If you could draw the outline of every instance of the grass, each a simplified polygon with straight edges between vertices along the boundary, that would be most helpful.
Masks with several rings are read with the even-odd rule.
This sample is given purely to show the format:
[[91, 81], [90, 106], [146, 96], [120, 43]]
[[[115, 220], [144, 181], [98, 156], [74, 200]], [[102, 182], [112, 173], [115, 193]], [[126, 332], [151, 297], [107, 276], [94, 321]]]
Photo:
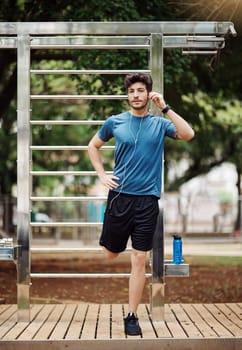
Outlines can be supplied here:
[[191, 256], [186, 256], [185, 258], [185, 262], [190, 264], [193, 265], [220, 265], [233, 266], [238, 265], [242, 267], [242, 257], [234, 256]]

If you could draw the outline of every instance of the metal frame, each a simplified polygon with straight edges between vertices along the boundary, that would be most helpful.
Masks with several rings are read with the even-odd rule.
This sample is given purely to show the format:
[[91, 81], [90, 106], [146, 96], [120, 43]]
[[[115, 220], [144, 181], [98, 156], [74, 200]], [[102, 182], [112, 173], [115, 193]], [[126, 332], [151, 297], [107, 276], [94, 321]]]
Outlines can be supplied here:
[[30, 233], [30, 228], [29, 224], [30, 220], [30, 182], [31, 178], [28, 176], [30, 169], [30, 128], [29, 124], [30, 116], [30, 101], [29, 97], [30, 93], [30, 75], [29, 71], [30, 63], [30, 40], [29, 35], [18, 35], [17, 62], [18, 67], [17, 94], [18, 97], [17, 102], [17, 159], [17, 213], [18, 218], [17, 231], [17, 244], [20, 248], [18, 252], [17, 263], [17, 292], [18, 314], [20, 320], [26, 320], [30, 319]]
[[215, 22], [211, 21], [193, 22], [195, 21], [187, 22], [188, 21], [180, 22], [181, 21], [173, 22], [123, 22], [73, 22], [0, 22], [0, 34], [7, 35], [13, 35], [27, 33], [31, 35], [111, 35], [122, 35], [126, 36], [135, 35], [148, 35], [151, 33], [162, 33], [168, 35], [177, 35], [182, 34], [186, 35], [190, 34], [199, 35], [221, 35], [226, 36], [230, 31], [232, 35], [236, 34], [233, 23], [231, 22]]
[[[31, 228], [40, 224], [30, 222], [31, 202], [38, 200], [56, 201], [69, 200], [84, 200], [88, 201], [99, 198], [87, 197], [35, 197], [31, 195], [32, 182], [32, 176], [61, 175], [84, 175], [96, 176], [96, 172], [51, 172], [45, 171], [39, 172], [31, 170], [31, 151], [36, 150], [54, 150], [73, 149], [86, 150], [86, 146], [56, 146], [51, 147], [31, 145], [30, 135], [31, 125], [44, 125], [46, 120], [38, 121], [31, 120], [30, 111], [30, 100], [46, 99], [126, 99], [126, 95], [108, 95], [104, 96], [76, 95], [30, 95], [30, 74], [126, 74], [133, 71], [84, 70], [31, 70], [30, 63], [31, 49], [138, 49], [150, 50], [150, 67], [142, 72], [151, 72], [154, 83], [154, 89], [163, 92], [163, 49], [179, 48], [187, 50], [182, 54], [215, 54], [224, 47], [226, 35], [236, 35], [233, 23], [229, 22], [47, 22], [26, 22], [8, 23], [0, 22], [0, 49], [17, 49], [18, 79], [18, 105], [17, 110], [18, 118], [18, 157], [17, 161], [18, 179], [18, 202], [17, 206], [18, 214], [17, 243], [17, 282], [19, 321], [29, 321], [30, 299], [30, 277], [45, 277], [44, 274], [31, 274], [30, 267], [30, 252], [44, 251], [40, 249], [30, 248]], [[152, 318], [157, 319], [164, 319], [164, 277], [168, 275], [177, 276], [189, 274], [189, 267], [186, 263], [176, 267], [170, 262], [164, 262], [163, 211], [161, 207], [155, 235], [151, 265], [152, 265], [151, 302]], [[76, 223], [54, 222], [40, 225], [45, 226], [100, 226], [102, 223], [92, 223], [82, 222]], [[48, 124], [57, 125], [93, 124], [100, 125], [103, 121], [48, 121]], [[73, 277], [73, 274], [53, 274], [49, 277]], [[74, 274], [78, 277], [86, 277], [88, 274]], [[126, 277], [130, 274], [120, 274], [120, 277]], [[102, 277], [99, 273], [97, 277]], [[107, 277], [107, 273], [102, 276]]]

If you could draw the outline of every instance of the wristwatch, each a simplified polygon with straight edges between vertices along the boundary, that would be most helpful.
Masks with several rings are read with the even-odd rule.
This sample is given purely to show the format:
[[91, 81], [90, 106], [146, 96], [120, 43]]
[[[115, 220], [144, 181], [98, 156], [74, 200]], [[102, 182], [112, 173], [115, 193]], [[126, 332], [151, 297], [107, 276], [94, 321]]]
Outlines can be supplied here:
[[163, 110], [162, 111], [163, 114], [165, 114], [172, 108], [167, 104]]

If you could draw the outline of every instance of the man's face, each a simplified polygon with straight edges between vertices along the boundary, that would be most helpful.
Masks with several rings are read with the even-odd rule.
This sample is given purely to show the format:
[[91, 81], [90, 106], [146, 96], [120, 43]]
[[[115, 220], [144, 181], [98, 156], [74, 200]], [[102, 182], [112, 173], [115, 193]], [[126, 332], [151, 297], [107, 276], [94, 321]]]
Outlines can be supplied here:
[[140, 110], [145, 108], [148, 102], [148, 93], [145, 84], [141, 82], [137, 82], [133, 84], [128, 88], [128, 102], [131, 107], [136, 110]]

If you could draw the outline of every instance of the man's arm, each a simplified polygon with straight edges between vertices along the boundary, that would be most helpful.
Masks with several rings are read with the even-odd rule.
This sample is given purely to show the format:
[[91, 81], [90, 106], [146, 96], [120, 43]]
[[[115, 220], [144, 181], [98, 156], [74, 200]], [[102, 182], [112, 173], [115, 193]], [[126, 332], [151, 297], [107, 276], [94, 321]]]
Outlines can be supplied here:
[[176, 127], [176, 137], [177, 139], [189, 141], [190, 140], [194, 137], [195, 134], [193, 129], [192, 128], [181, 116], [171, 109], [166, 113], [166, 114]]
[[119, 178], [113, 175], [108, 175], [106, 174], [104, 169], [100, 151], [100, 149], [105, 143], [105, 142], [101, 140], [97, 134], [93, 136], [88, 145], [88, 153], [93, 166], [96, 171], [98, 176], [99, 176], [100, 180], [107, 188], [112, 189], [116, 188], [120, 185], [118, 183], [113, 180], [118, 180]]
[[[191, 140], [194, 136], [195, 134], [193, 129], [192, 128], [181, 116], [171, 109], [169, 109], [166, 113], [166, 114], [176, 127], [176, 138], [182, 140]], [[156, 106], [162, 110], [166, 107], [166, 104], [162, 95], [158, 93], [154, 92], [149, 93], [149, 97]]]

